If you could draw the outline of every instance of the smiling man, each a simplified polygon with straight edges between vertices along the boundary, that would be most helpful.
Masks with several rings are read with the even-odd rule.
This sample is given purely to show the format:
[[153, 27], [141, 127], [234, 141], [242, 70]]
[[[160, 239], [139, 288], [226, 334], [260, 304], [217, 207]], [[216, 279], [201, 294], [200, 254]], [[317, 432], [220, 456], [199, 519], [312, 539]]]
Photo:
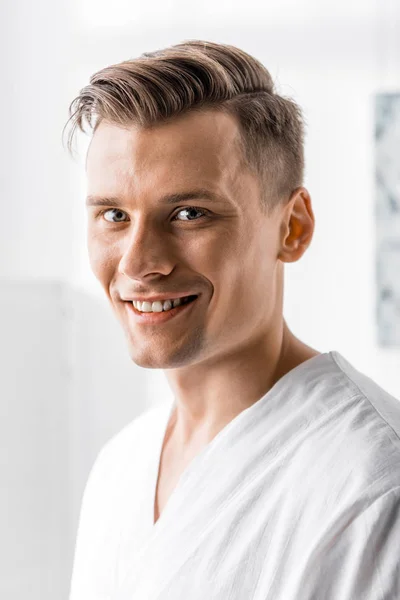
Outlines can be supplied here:
[[354, 367], [337, 351], [320, 353], [295, 337], [283, 317], [284, 264], [299, 260], [312, 242], [314, 219], [310, 196], [303, 184], [303, 128], [300, 108], [292, 101], [276, 94], [269, 72], [258, 61], [236, 47], [193, 40], [103, 69], [92, 77], [70, 108], [75, 127], [96, 119], [87, 158], [89, 261], [124, 331], [132, 361], [143, 368], [164, 369], [175, 400], [150, 410], [130, 423], [102, 448], [88, 479], [82, 503], [69, 600], [317, 600], [377, 600], [400, 598], [400, 403]]

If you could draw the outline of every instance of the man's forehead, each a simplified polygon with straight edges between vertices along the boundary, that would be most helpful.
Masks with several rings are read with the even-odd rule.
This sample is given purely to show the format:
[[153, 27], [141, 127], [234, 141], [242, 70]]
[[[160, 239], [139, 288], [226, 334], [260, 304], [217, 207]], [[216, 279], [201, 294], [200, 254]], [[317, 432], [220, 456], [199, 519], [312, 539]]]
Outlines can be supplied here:
[[134, 124], [124, 127], [106, 122], [101, 122], [94, 134], [88, 149], [86, 167], [95, 164], [97, 170], [100, 164], [111, 166], [122, 165], [126, 160], [132, 169], [135, 163], [138, 168], [169, 162], [196, 163], [205, 165], [211, 161], [226, 165], [237, 163], [240, 158], [239, 140], [240, 136], [239, 129], [236, 121], [231, 115], [213, 110], [209, 111], [189, 113], [166, 123], [145, 127]]
[[[213, 203], [219, 197], [219, 202], [235, 205], [240, 204], [240, 197], [248, 197], [248, 191], [254, 187], [257, 195], [259, 181], [244, 162], [240, 147], [236, 148], [238, 128], [234, 120], [229, 119], [229, 115], [222, 115], [219, 132], [227, 134], [215, 142], [215, 128], [211, 127], [217, 123], [217, 118], [202, 118], [182, 120], [183, 127], [177, 136], [173, 134], [179, 130], [171, 123], [161, 128], [158, 138], [156, 128], [142, 129], [138, 127], [124, 128], [107, 124], [97, 130], [93, 139], [89, 157], [87, 172], [89, 203], [98, 203], [101, 198], [119, 198], [119, 202], [125, 203], [132, 198], [153, 198], [161, 200], [164, 196], [172, 197], [174, 203], [176, 195], [196, 191], [192, 198], [201, 198], [197, 190], [207, 190], [201, 197], [206, 200], [207, 193], [212, 196]], [[187, 135], [194, 120], [196, 135]], [[186, 136], [180, 135], [184, 129]]]

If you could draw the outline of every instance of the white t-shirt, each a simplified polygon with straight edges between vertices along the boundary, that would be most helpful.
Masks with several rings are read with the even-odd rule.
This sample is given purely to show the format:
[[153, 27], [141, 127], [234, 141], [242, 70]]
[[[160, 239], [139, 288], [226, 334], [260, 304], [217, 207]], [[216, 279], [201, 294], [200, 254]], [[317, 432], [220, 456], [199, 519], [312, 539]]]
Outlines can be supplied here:
[[85, 488], [76, 543], [70, 600], [359, 600], [400, 600], [400, 402], [355, 368], [338, 352], [333, 351], [311, 358], [285, 375], [257, 402], [234, 418], [187, 466], [156, 524], [153, 520], [154, 500], [161, 448], [173, 403], [166, 403], [137, 417], [103, 447], [95, 462]]

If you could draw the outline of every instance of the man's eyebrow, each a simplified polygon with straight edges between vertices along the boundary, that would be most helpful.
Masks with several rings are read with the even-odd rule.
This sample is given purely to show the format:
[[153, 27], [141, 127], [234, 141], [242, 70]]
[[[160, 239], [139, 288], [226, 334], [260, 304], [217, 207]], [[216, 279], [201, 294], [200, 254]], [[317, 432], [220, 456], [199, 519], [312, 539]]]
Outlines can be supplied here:
[[[159, 199], [160, 204], [176, 204], [185, 201], [199, 199], [208, 202], [226, 202], [226, 199], [219, 195], [206, 189], [201, 188], [194, 190], [164, 195], [164, 196]], [[110, 206], [121, 207], [127, 203], [116, 197], [105, 197], [93, 195], [88, 195], [86, 199], [86, 206]]]

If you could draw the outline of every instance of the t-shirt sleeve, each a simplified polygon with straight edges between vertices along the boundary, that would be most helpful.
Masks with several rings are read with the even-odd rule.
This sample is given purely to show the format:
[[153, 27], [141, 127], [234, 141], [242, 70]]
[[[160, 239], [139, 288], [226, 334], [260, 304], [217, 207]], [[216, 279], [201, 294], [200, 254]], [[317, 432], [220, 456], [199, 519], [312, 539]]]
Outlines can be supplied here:
[[93, 465], [86, 483], [82, 499], [75, 545], [75, 550], [71, 580], [69, 600], [110, 600], [112, 596], [114, 583], [114, 562], [112, 558], [114, 540], [110, 536], [110, 528], [108, 524], [110, 499], [108, 470], [105, 455], [105, 447], [99, 453]]
[[310, 600], [400, 600], [400, 486], [382, 494], [347, 524], [319, 551], [305, 577], [302, 597]]

